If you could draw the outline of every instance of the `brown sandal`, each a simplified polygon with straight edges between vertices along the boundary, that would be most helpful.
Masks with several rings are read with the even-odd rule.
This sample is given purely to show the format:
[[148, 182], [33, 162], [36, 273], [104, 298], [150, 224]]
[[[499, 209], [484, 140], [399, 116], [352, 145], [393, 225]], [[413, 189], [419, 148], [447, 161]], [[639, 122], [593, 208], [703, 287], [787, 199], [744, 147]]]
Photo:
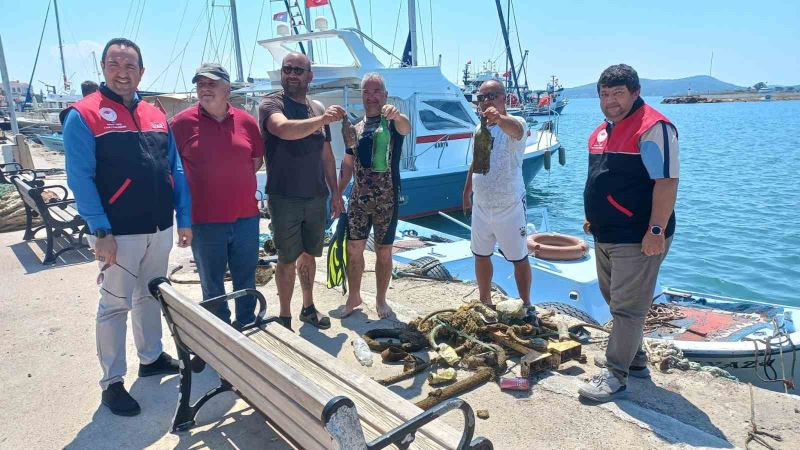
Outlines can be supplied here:
[[308, 314], [300, 314], [299, 319], [303, 322], [307, 323], [317, 328], [322, 330], [326, 330], [331, 327], [331, 323], [329, 317], [319, 312], [315, 308]]

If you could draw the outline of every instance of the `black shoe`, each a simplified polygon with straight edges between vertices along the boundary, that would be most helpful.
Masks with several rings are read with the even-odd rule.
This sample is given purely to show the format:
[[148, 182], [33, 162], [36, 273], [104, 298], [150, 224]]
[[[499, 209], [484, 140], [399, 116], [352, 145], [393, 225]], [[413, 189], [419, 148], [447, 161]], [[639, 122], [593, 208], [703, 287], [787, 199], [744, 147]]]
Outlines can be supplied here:
[[279, 315], [278, 320], [279, 323], [290, 331], [294, 331], [292, 328], [291, 324], [293, 319], [289, 316], [280, 316]]
[[166, 353], [162, 352], [158, 359], [152, 363], [147, 365], [141, 364], [139, 366], [138, 377], [146, 377], [158, 375], [166, 375], [179, 373], [179, 362]]
[[102, 404], [109, 408], [112, 413], [119, 416], [137, 416], [141, 411], [139, 404], [126, 390], [122, 381], [111, 384], [108, 388], [102, 392]]

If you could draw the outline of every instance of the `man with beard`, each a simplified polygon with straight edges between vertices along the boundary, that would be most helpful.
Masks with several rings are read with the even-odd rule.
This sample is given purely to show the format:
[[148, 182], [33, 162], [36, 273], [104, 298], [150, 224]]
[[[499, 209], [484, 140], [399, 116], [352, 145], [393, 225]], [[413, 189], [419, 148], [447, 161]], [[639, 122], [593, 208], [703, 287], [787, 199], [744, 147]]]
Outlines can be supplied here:
[[[524, 180], [522, 172], [522, 160], [526, 142], [526, 127], [524, 119], [507, 114], [505, 106], [505, 88], [499, 80], [489, 80], [481, 84], [478, 96], [479, 114], [486, 119], [492, 139], [489, 172], [485, 174], [473, 173], [473, 166], [469, 170], [462, 199], [464, 208], [472, 207], [471, 249], [475, 257], [475, 267], [480, 299], [484, 304], [492, 305], [491, 284], [493, 269], [491, 258], [497, 242], [505, 259], [513, 264], [516, 284], [521, 298], [525, 306], [530, 306], [531, 273], [528, 258], [526, 230], [527, 224]], [[474, 191], [474, 205], [471, 199]]]
[[280, 322], [291, 331], [291, 302], [296, 274], [300, 277], [303, 303], [300, 320], [322, 329], [330, 328], [330, 319], [315, 309], [312, 291], [316, 269], [315, 257], [322, 255], [324, 233], [326, 222], [326, 197], [330, 194], [331, 217], [338, 217], [343, 207], [337, 184], [335, 160], [331, 146], [329, 124], [345, 117], [345, 110], [337, 104], [326, 108], [318, 101], [313, 101], [307, 97], [308, 86], [313, 77], [310, 61], [304, 54], [290, 53], [283, 59], [281, 69], [281, 82], [283, 90], [266, 96], [259, 107], [259, 120], [264, 140], [267, 165], [267, 183], [266, 190], [274, 240], [278, 253], [276, 281], [280, 303]]

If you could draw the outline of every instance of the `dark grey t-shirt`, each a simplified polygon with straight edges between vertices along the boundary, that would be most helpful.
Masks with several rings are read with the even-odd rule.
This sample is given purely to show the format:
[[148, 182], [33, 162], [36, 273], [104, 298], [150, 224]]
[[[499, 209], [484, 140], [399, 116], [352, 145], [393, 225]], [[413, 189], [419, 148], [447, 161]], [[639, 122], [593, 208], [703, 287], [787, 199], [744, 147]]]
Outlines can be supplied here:
[[310, 198], [329, 195], [325, 181], [322, 154], [324, 142], [330, 141], [330, 130], [327, 125], [304, 138], [296, 140], [284, 140], [270, 133], [266, 125], [267, 118], [276, 112], [283, 113], [288, 120], [301, 120], [322, 114], [322, 111], [312, 111], [311, 106], [313, 104], [309, 98], [306, 104], [296, 102], [281, 91], [265, 96], [259, 108], [259, 120], [264, 140], [267, 169], [266, 193], [294, 197]]

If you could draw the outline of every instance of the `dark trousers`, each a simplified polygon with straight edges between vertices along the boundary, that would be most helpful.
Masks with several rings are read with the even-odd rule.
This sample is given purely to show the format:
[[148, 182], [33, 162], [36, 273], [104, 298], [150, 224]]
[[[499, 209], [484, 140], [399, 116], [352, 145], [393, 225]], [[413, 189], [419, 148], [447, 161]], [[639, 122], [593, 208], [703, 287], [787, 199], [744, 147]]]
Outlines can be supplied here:
[[[255, 289], [255, 273], [258, 257], [259, 216], [244, 218], [231, 223], [192, 224], [193, 235], [192, 250], [199, 273], [204, 300], [220, 296], [225, 294], [224, 279], [226, 268], [230, 270], [234, 290]], [[254, 321], [256, 300], [253, 296], [245, 296], [235, 299], [235, 318], [241, 324], [247, 324]], [[223, 303], [215, 313], [220, 319], [230, 323], [231, 313], [227, 303]]]

